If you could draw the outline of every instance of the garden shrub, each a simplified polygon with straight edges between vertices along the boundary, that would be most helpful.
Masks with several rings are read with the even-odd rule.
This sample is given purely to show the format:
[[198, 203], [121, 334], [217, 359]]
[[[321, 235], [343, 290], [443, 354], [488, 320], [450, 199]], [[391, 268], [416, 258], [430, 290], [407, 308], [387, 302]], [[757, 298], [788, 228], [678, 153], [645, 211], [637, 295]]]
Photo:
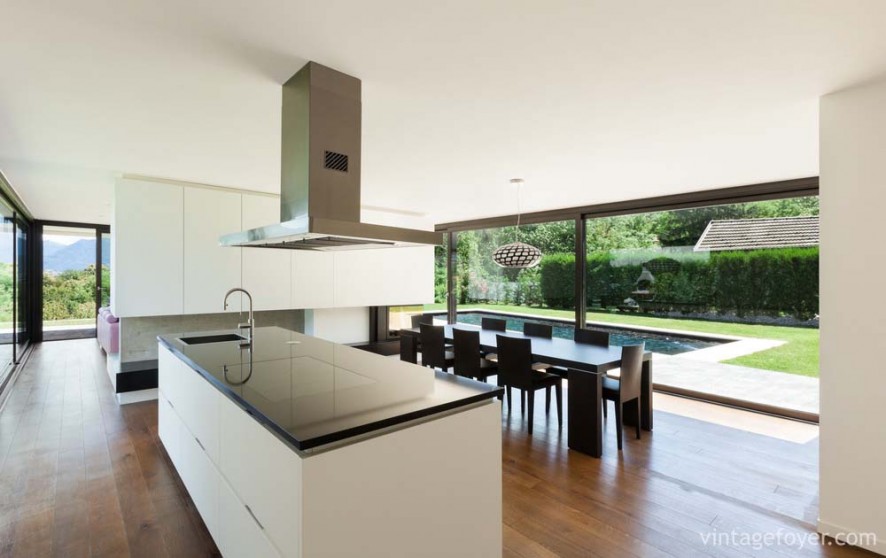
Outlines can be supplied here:
[[[698, 255], [681, 259], [678, 266], [671, 266], [655, 274], [654, 303], [658, 309], [674, 309], [700, 311], [734, 312], [738, 315], [789, 315], [801, 319], [810, 319], [818, 313], [818, 266], [819, 252], [818, 247], [719, 252], [711, 253], [709, 257]], [[642, 269], [643, 264], [615, 265], [615, 256], [610, 252], [598, 252], [587, 255], [588, 304], [609, 307], [621, 305], [625, 298], [631, 297]], [[575, 263], [573, 254], [551, 254], [544, 257], [539, 267], [541, 298], [549, 308], [572, 308], [574, 304], [574, 275]]]
[[541, 297], [547, 307], [567, 309], [574, 306], [575, 295], [574, 290], [575, 258], [573, 254], [558, 253], [544, 256], [539, 266]]

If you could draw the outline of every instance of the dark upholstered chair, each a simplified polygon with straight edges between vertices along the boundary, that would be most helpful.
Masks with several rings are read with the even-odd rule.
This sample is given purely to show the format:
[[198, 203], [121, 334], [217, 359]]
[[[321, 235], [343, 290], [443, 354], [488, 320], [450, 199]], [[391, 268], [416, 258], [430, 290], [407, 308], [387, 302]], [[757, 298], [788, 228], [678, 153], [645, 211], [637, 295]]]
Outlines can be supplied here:
[[524, 335], [534, 337], [539, 337], [551, 339], [553, 334], [553, 329], [551, 325], [541, 324], [529, 322], [525, 322], [523, 328]]
[[[552, 339], [553, 333], [553, 328], [551, 325], [526, 322], [523, 327], [523, 331], [524, 335], [532, 337], [538, 337], [548, 339]], [[540, 362], [537, 362], [532, 365], [535, 370], [541, 370], [546, 371], [553, 366], [549, 364]]]
[[479, 332], [454, 328], [453, 332], [454, 346], [454, 374], [476, 379], [485, 382], [489, 376], [498, 375], [498, 366], [484, 358], [481, 353]]
[[[495, 331], [506, 332], [506, 320], [493, 318], [483, 317], [481, 320], [481, 329]], [[488, 353], [483, 356], [491, 362], [496, 363], [498, 358], [497, 353]]]
[[603, 383], [603, 402], [604, 417], [607, 413], [608, 401], [613, 401], [615, 406], [618, 449], [622, 450], [622, 416], [624, 405], [629, 402], [637, 399], [636, 436], [640, 440], [640, 408], [639, 399], [641, 392], [641, 382], [642, 362], [644, 350], [644, 343], [622, 347], [621, 374], [619, 379], [604, 376]]
[[454, 355], [452, 351], [446, 349], [444, 327], [427, 324], [420, 324], [420, 335], [422, 350], [422, 365], [447, 371], [454, 365]]
[[535, 391], [542, 389], [547, 389], [547, 395], [546, 413], [550, 412], [550, 390], [553, 386], [556, 390], [556, 395], [558, 418], [558, 424], [562, 429], [562, 381], [560, 377], [533, 369], [532, 364], [531, 339], [509, 337], [505, 335], [497, 335], [497, 342], [499, 364], [500, 384], [506, 387], [509, 412], [511, 408], [511, 387], [516, 388], [528, 396], [528, 430], [531, 435], [534, 417], [534, 407]]
[[417, 360], [418, 348], [417, 350], [418, 341], [416, 337], [412, 335], [402, 335], [400, 338], [400, 360], [417, 364]]
[[574, 341], [577, 343], [587, 344], [599, 346], [608, 347], [610, 343], [610, 334], [604, 331], [583, 329], [576, 329], [574, 333]]
[[433, 315], [429, 314], [415, 314], [410, 317], [411, 319], [411, 324], [413, 328], [419, 328], [421, 324], [433, 324]]

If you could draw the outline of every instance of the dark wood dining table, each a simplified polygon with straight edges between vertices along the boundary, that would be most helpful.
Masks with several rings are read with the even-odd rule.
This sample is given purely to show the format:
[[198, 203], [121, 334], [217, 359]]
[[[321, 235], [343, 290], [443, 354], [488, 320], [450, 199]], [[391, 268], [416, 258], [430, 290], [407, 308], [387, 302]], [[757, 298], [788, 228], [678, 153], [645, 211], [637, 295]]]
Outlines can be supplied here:
[[[601, 457], [603, 445], [602, 384], [607, 371], [621, 367], [621, 346], [611, 346], [607, 347], [578, 343], [570, 339], [531, 337], [512, 331], [503, 332], [483, 329], [468, 324], [444, 325], [446, 341], [453, 342], [452, 330], [456, 328], [479, 331], [481, 349], [487, 352], [497, 352], [497, 335], [532, 339], [532, 354], [533, 360], [568, 369], [568, 412], [567, 419], [569, 448], [595, 457]], [[642, 430], [652, 431], [653, 426], [652, 393], [652, 352], [644, 352], [641, 378], [640, 421]], [[401, 339], [406, 342], [401, 346], [401, 358], [415, 361], [415, 350], [419, 336], [419, 328], [400, 329]], [[634, 426], [637, 400], [625, 406], [623, 418], [625, 424]]]

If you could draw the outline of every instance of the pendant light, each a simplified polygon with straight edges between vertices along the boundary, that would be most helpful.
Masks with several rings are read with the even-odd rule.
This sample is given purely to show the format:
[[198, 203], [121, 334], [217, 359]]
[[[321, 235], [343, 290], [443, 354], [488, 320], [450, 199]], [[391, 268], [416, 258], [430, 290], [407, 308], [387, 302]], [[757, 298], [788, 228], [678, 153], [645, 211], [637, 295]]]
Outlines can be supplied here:
[[536, 266], [540, 261], [542, 254], [538, 248], [525, 243], [519, 242], [520, 214], [520, 188], [525, 181], [520, 178], [511, 178], [510, 183], [517, 186], [517, 203], [518, 207], [516, 228], [515, 233], [515, 242], [503, 245], [496, 249], [492, 256], [494, 262], [500, 267], [512, 269], [528, 269]]

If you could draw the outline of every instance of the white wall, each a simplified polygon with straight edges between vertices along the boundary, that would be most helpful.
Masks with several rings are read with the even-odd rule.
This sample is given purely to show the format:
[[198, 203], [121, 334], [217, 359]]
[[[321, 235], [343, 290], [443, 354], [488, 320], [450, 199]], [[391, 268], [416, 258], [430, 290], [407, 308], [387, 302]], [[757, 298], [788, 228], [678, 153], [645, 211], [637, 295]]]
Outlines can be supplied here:
[[872, 532], [876, 534], [879, 542], [866, 548], [886, 555], [886, 439], [884, 412], [886, 391], [886, 369], [879, 353], [886, 334], [886, 306], [879, 292], [886, 273], [886, 236], [883, 231], [886, 197], [886, 80], [838, 92], [821, 98], [820, 134], [821, 218], [821, 386], [820, 531], [827, 534]]
[[350, 343], [367, 342], [369, 338], [369, 309], [365, 307], [357, 307], [353, 308], [337, 308], [305, 310], [305, 333], [320, 338], [339, 343]]

